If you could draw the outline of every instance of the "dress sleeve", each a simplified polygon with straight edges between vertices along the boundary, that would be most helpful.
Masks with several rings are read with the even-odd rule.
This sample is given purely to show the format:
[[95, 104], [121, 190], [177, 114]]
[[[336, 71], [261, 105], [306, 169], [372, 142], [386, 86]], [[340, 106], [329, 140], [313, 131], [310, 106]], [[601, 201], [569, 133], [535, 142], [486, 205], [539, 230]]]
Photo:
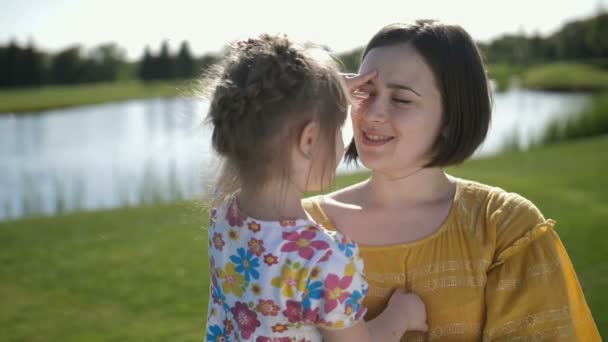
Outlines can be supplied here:
[[368, 285], [364, 277], [363, 262], [360, 257], [357, 245], [338, 233], [336, 233], [337, 243], [322, 256], [312, 270], [303, 295], [302, 304], [305, 321], [325, 329], [342, 329], [352, 326], [363, 319], [366, 309], [362, 303], [368, 288]]
[[496, 253], [487, 273], [486, 296], [486, 319], [484, 327], [484, 341], [503, 340], [529, 341], [533, 340], [586, 341], [601, 341], [598, 331], [586, 302], [571, 262], [560, 239], [554, 229], [555, 221], [546, 220], [533, 204], [521, 197], [516, 197], [507, 201], [500, 210], [496, 210], [490, 221], [496, 230]]

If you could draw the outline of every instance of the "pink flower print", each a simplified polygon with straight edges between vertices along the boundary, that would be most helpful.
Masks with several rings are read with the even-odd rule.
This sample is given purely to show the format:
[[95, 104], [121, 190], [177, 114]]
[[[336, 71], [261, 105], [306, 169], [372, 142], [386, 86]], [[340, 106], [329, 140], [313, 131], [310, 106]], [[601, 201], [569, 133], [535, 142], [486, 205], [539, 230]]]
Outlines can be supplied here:
[[296, 323], [302, 321], [303, 311], [301, 302], [296, 301], [292, 300], [287, 300], [286, 305], [286, 310], [283, 311], [283, 315], [287, 318], [290, 323]]
[[276, 305], [272, 299], [268, 300], [264, 300], [260, 299], [256, 307], [256, 310], [260, 312], [263, 316], [275, 316], [277, 315], [280, 308], [280, 307]]
[[225, 243], [220, 233], [214, 233], [213, 239], [213, 244], [216, 249], [220, 251], [222, 251], [223, 247], [224, 247]]
[[227, 209], [226, 215], [226, 219], [227, 219], [230, 226], [233, 227], [241, 227], [246, 219], [246, 215], [239, 210], [236, 200], [232, 200]]
[[319, 262], [324, 262], [328, 260], [329, 260], [329, 259], [333, 253], [333, 251], [332, 250], [328, 250], [324, 256], [320, 259], [319, 258]]
[[292, 342], [292, 341], [291, 337], [274, 337], [260, 336], [258, 337], [257, 337], [255, 342]]
[[253, 238], [248, 242], [249, 251], [253, 254], [257, 256], [260, 256], [265, 250], [264, 244], [262, 240], [258, 240], [258, 239]]
[[241, 333], [242, 338], [249, 339], [255, 331], [261, 324], [257, 317], [256, 313], [254, 311], [250, 310], [247, 304], [237, 301], [235, 305], [231, 310], [232, 313], [237, 323], [238, 329]]
[[352, 276], [347, 276], [340, 278], [335, 274], [331, 274], [326, 277], [324, 284], [325, 288], [324, 298], [325, 296], [325, 304], [324, 309], [327, 314], [337, 307], [338, 302], [342, 303], [350, 297], [350, 292], [346, 291], [346, 290], [352, 281]]
[[309, 260], [314, 256], [316, 250], [324, 250], [329, 248], [329, 244], [327, 242], [320, 240], [313, 240], [317, 233], [315, 230], [305, 230], [300, 233], [296, 232], [286, 232], [282, 234], [283, 239], [289, 241], [281, 247], [281, 252], [293, 252], [297, 251], [300, 257]]
[[311, 309], [305, 309], [303, 314], [304, 318], [304, 321], [311, 324], [317, 324], [320, 320], [319, 308], [318, 307], [313, 310]]

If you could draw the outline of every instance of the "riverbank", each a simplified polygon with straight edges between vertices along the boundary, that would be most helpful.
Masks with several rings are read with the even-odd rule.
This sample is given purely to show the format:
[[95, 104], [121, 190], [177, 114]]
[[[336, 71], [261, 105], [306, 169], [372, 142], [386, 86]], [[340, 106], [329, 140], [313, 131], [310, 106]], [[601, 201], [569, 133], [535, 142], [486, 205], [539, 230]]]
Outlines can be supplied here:
[[558, 62], [524, 66], [511, 64], [495, 64], [487, 66], [489, 77], [495, 80], [498, 90], [504, 90], [514, 86], [537, 90], [577, 92], [599, 92], [608, 91], [608, 69], [605, 61], [596, 61], [592, 63], [585, 63], [570, 61]]
[[[199, 205], [189, 202], [174, 204], [71, 214], [57, 217], [34, 218], [0, 223], [0, 297], [4, 299], [0, 311], [0, 340], [55, 341], [105, 341], [116, 340], [167, 341], [200, 341], [203, 332], [208, 292], [206, 253], [207, 240], [205, 228], [208, 214]], [[608, 297], [605, 293], [608, 283], [608, 266], [605, 255], [605, 244], [608, 234], [604, 228], [608, 215], [608, 179], [603, 177], [608, 161], [608, 136], [537, 148], [527, 152], [510, 152], [491, 158], [469, 161], [462, 166], [448, 169], [453, 175], [495, 185], [521, 194], [535, 202], [545, 215], [558, 221], [556, 228], [572, 259], [601, 334], [608, 338]], [[365, 179], [366, 173], [338, 176], [338, 188]]]
[[[136, 80], [125, 82], [94, 84], [83, 84], [68, 86], [47, 86], [39, 88], [30, 88], [6, 90], [0, 90], [0, 114], [10, 113], [14, 114], [27, 113], [78, 106], [135, 99], [159, 97], [175, 97], [190, 94], [193, 85], [193, 81], [177, 81], [144, 83]], [[487, 66], [489, 76], [496, 81], [498, 90], [504, 90], [513, 85], [538, 90], [567, 91], [597, 91], [608, 90], [608, 69], [601, 63], [557, 62], [553, 63], [528, 66], [521, 66], [509, 64], [496, 64]]]
[[129, 81], [127, 82], [91, 84], [84, 84], [69, 86], [50, 86], [38, 88], [30, 88], [6, 90], [0, 90], [0, 114], [18, 114], [89, 105], [137, 99], [163, 97], [174, 97], [188, 94], [192, 81], [178, 81], [145, 83], [137, 81]]

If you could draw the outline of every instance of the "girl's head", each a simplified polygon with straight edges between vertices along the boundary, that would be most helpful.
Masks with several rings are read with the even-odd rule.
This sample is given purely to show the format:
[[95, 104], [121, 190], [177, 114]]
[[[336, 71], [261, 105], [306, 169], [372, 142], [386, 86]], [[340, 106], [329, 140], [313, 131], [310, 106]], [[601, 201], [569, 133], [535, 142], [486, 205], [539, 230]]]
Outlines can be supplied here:
[[482, 59], [471, 37], [459, 26], [447, 25], [427, 20], [420, 20], [412, 24], [394, 24], [384, 27], [370, 40], [363, 53], [360, 74], [377, 69], [378, 76], [360, 88], [371, 95], [353, 114], [354, 141], [347, 147], [346, 160], [353, 161], [360, 157], [363, 164], [374, 170], [397, 170], [425, 167], [441, 167], [460, 163], [470, 157], [486, 137], [491, 115], [491, 99]]
[[317, 190], [329, 184], [344, 150], [341, 128], [345, 120], [349, 101], [348, 93], [338, 72], [337, 64], [324, 50], [299, 46], [284, 36], [262, 35], [256, 38], [234, 44], [225, 60], [214, 90], [209, 111], [209, 119], [213, 125], [212, 147], [225, 159], [219, 186], [224, 195], [243, 188], [257, 190], [273, 182], [278, 182], [282, 185], [293, 184], [301, 190]]

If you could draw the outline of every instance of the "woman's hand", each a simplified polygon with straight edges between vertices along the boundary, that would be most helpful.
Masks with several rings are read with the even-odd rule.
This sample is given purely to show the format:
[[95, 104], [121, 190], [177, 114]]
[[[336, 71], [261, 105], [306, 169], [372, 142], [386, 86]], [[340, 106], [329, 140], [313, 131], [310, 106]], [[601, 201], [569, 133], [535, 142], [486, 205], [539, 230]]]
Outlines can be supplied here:
[[364, 92], [359, 91], [360, 87], [377, 76], [378, 73], [375, 69], [367, 73], [359, 75], [360, 74], [345, 73], [341, 74], [344, 78], [346, 84], [351, 94], [355, 99], [360, 98], [367, 98], [368, 94]]
[[369, 93], [360, 90], [359, 88], [368, 82], [376, 77], [378, 73], [376, 69], [369, 72], [361, 75], [344, 73], [340, 75], [342, 75], [348, 88], [350, 92], [351, 97], [353, 101], [353, 108], [352, 113], [356, 115], [362, 110], [364, 110], [364, 105], [369, 97]]

